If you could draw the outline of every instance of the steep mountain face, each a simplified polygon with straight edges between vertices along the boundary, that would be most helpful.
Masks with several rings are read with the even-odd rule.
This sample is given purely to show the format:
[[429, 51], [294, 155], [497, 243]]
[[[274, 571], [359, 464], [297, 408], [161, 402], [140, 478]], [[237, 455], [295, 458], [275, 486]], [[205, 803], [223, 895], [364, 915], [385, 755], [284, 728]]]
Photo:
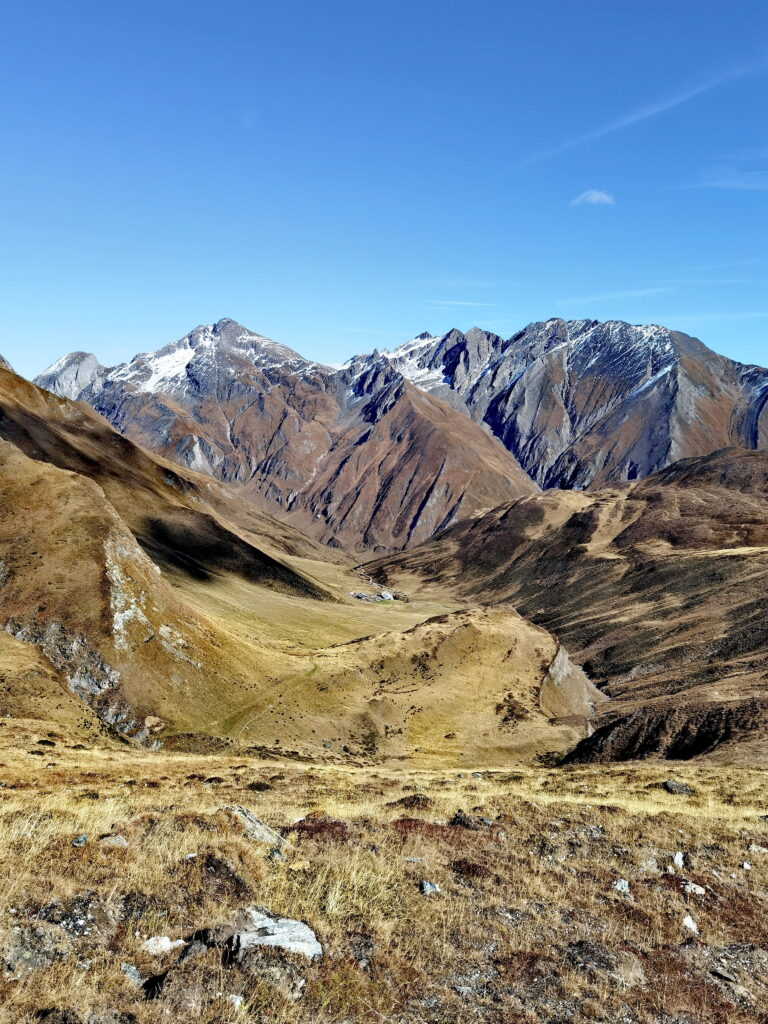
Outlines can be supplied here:
[[94, 380], [106, 371], [93, 354], [77, 351], [64, 356], [34, 380], [37, 385], [62, 397], [77, 399]]
[[465, 334], [455, 330], [438, 339], [424, 334], [384, 357], [406, 378], [488, 426], [542, 487], [587, 488], [642, 478], [674, 461], [730, 446], [756, 448], [768, 445], [768, 370], [742, 365], [712, 352], [695, 339], [659, 326], [633, 326], [620, 322], [554, 320], [532, 324], [508, 340], [476, 328]]
[[260, 507], [274, 511], [320, 539], [354, 549], [395, 550], [419, 541], [462, 516], [474, 514], [537, 489], [512, 456], [484, 430], [434, 396], [427, 395], [403, 378], [386, 360], [354, 362], [339, 372], [304, 359], [293, 351], [249, 331], [229, 319], [208, 327], [199, 327], [178, 342], [108, 371], [79, 354], [62, 360], [37, 380], [41, 386], [87, 402], [127, 437], [176, 462], [242, 488], [244, 495]]
[[702, 458], [685, 460], [624, 489], [588, 493], [553, 491], [524, 499], [457, 526], [412, 551], [365, 567], [383, 584], [397, 587], [416, 576], [427, 590], [457, 593], [465, 600], [510, 604], [558, 637], [610, 700], [600, 708], [593, 735], [582, 743], [573, 757], [579, 760], [611, 760], [658, 755], [681, 759], [724, 748], [737, 757], [737, 746], [747, 740], [762, 757], [768, 749], [768, 632], [765, 622], [768, 575], [768, 452], [728, 449]]

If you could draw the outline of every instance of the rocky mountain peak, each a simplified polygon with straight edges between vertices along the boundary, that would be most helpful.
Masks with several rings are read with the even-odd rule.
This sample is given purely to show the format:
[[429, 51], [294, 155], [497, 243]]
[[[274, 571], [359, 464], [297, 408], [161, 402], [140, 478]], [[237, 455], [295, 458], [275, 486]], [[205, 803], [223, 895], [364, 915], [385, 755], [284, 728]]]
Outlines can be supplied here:
[[62, 397], [73, 399], [78, 399], [84, 390], [92, 384], [96, 378], [107, 371], [94, 354], [81, 351], [74, 351], [59, 359], [33, 381], [36, 385]]

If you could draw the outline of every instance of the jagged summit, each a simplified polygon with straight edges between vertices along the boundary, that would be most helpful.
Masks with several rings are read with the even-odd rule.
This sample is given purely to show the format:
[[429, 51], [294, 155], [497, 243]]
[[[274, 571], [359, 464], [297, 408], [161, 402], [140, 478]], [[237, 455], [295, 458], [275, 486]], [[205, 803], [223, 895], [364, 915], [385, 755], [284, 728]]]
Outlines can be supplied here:
[[0, 368], [13, 372], [13, 369], [10, 363], [0, 354]]
[[465, 333], [454, 329], [439, 338], [416, 338], [383, 356], [402, 376], [486, 426], [516, 457], [536, 482], [545, 487], [586, 488], [641, 478], [680, 458], [704, 454], [716, 447], [739, 445], [754, 448], [768, 443], [768, 370], [747, 367], [713, 353], [697, 340], [659, 325], [631, 325], [622, 321], [566, 320], [555, 318], [531, 324], [507, 339], [476, 327]]
[[731, 446], [768, 447], [768, 369], [747, 367], [718, 355], [695, 339], [662, 326], [554, 318], [530, 324], [508, 338], [477, 327], [436, 336], [424, 331], [394, 349], [353, 356], [340, 370], [318, 364], [226, 317], [210, 325], [200, 325], [179, 340], [108, 371], [87, 353], [69, 355], [36, 381], [57, 393], [87, 401], [123, 433], [165, 456], [244, 488], [268, 507], [302, 516], [301, 527], [327, 539], [349, 539], [356, 548], [407, 544], [477, 508], [507, 500], [507, 490], [546, 488], [591, 489], [643, 478], [675, 461]]
[[94, 354], [75, 350], [55, 362], [34, 380], [37, 385], [62, 397], [78, 399], [81, 393], [101, 374], [107, 371]]

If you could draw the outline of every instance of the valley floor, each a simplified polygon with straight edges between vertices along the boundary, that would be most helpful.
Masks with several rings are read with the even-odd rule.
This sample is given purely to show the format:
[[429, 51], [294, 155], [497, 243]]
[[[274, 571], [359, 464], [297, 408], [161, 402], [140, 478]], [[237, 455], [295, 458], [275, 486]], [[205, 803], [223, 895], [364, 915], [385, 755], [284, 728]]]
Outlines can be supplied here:
[[[563, 768], [417, 770], [314, 766], [233, 756], [154, 753], [121, 746], [88, 747], [30, 720], [0, 719], [0, 1021], [60, 1024], [147, 1024], [164, 1021], [354, 1024], [361, 1022], [610, 1022], [676, 1024], [764, 1021], [768, 994], [768, 830], [765, 772], [720, 764], [655, 762]], [[323, 947], [319, 957], [232, 941], [239, 913], [250, 907], [307, 924]], [[244, 807], [280, 834], [267, 843], [251, 837], [233, 805]], [[671, 794], [662, 785], [671, 775], [694, 792]]]

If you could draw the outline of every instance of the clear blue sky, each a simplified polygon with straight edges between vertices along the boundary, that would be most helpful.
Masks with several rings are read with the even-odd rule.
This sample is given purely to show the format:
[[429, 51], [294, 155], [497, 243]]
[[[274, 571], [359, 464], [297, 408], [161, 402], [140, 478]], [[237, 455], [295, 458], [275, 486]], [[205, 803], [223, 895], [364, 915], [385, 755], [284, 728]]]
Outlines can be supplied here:
[[195, 325], [229, 316], [314, 358], [338, 363], [354, 352], [393, 346], [417, 333], [479, 324], [506, 336], [531, 320], [560, 316], [659, 322], [691, 333], [731, 357], [768, 364], [768, 5], [760, 0], [526, 0], [264, 0], [66, 0], [6, 0], [0, 18], [4, 55], [0, 64], [1, 350], [22, 373], [33, 374], [69, 349], [90, 349], [110, 364], [178, 338]]

